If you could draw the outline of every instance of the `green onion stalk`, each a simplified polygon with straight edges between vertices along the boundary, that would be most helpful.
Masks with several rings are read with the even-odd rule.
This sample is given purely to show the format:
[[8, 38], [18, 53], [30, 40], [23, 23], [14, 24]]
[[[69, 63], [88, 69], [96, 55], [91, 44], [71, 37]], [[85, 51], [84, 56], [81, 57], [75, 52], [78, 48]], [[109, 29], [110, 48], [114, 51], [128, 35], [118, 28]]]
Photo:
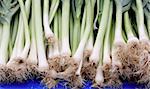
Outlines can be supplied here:
[[[88, 58], [90, 55], [93, 48], [94, 40], [93, 36], [94, 37], [93, 33], [94, 35], [93, 31], [91, 31], [90, 36], [88, 40], [88, 44], [87, 42], [84, 52], [84, 56], [83, 54], [84, 58]], [[85, 7], [84, 9], [83, 16], [81, 26], [81, 37], [84, 33], [84, 30], [86, 26], [86, 11], [87, 11]]]
[[48, 45], [48, 63], [50, 63], [49, 65], [51, 66], [51, 64], [52, 62], [53, 64], [52, 60], [53, 62], [52, 58], [54, 49], [53, 48], [52, 44], [50, 45]]
[[111, 48], [110, 41], [110, 30], [112, 30], [112, 24], [113, 26], [112, 22], [112, 18], [113, 8], [113, 4], [111, 0], [110, 5], [109, 9], [110, 7], [109, 13], [108, 24], [106, 30], [104, 41], [103, 53], [103, 57], [102, 64], [99, 63], [99, 67], [97, 69], [96, 78], [95, 76], [95, 81], [98, 81], [95, 83], [98, 83], [98, 85], [103, 85], [105, 84], [108, 85], [106, 84], [110, 85], [110, 80], [111, 82], [110, 77], [110, 72], [112, 60], [111, 62], [112, 58], [111, 60], [111, 50], [110, 46]]
[[60, 40], [60, 48], [61, 46], [60, 51], [61, 58], [60, 63], [61, 65], [59, 66], [63, 66], [62, 67], [66, 65], [66, 62], [68, 64], [69, 59], [70, 61], [71, 51], [69, 41], [69, 23], [70, 19], [69, 21], [70, 15], [70, 0], [62, 0], [62, 9], [61, 24], [61, 29], [59, 29], [61, 33], [58, 33], [61, 35]]
[[[84, 77], [85, 79], [85, 75], [83, 74], [85, 67], [84, 69], [84, 64], [88, 62], [84, 61], [85, 59], [89, 59], [88, 58], [91, 54], [93, 47], [93, 38], [94, 40], [93, 35], [93, 29], [94, 25], [93, 27], [94, 14], [92, 14], [91, 15], [91, 20], [90, 18], [91, 22], [91, 25], [90, 23], [91, 27], [89, 27], [91, 33], [89, 33], [89, 35], [88, 39], [84, 48], [83, 55], [82, 53], [83, 57], [80, 61], [78, 68], [75, 74], [75, 75], [80, 76], [78, 78], [80, 79], [77, 79], [81, 81], [81, 84], [84, 82], [83, 79]], [[96, 0], [92, 0], [94, 1], [91, 1], [91, 8], [92, 6], [91, 10], [93, 10], [95, 5]], [[85, 29], [87, 29], [88, 29], [88, 25], [87, 27], [88, 23], [85, 23], [86, 27], [85, 25]], [[89, 11], [85, 12], [87, 13], [87, 18], [88, 18], [88, 14], [89, 16], [88, 12]], [[88, 6], [87, 4], [87, 7], [84, 9], [87, 10], [89, 9], [87, 9]], [[85, 32], [87, 30], [83, 31]], [[94, 13], [94, 11], [92, 12]], [[87, 19], [85, 19], [87, 20], [89, 19]]]
[[[94, 37], [93, 39], [94, 35], [93, 31], [91, 31], [90, 36], [86, 45], [84, 52], [84, 57], [85, 59], [89, 57], [92, 51], [94, 42]], [[86, 10], [84, 10], [82, 21], [81, 26], [81, 37], [83, 35], [85, 27], [86, 27]], [[86, 9], [86, 8], [85, 7], [85, 9]]]
[[54, 18], [53, 25], [54, 32], [55, 38], [58, 40], [53, 44], [55, 45], [49, 45], [48, 52], [48, 59], [49, 67], [49, 71], [46, 75], [42, 81], [45, 83], [48, 88], [50, 88], [54, 87], [57, 83], [57, 81], [55, 79], [57, 78], [56, 73], [62, 71], [62, 66], [59, 65], [61, 65], [61, 61], [60, 61], [61, 59], [59, 47], [59, 41], [58, 37], [59, 33], [58, 35], [59, 29], [59, 24], [58, 20], [59, 21], [58, 15], [57, 11]]
[[12, 54], [12, 51], [15, 44], [15, 42], [17, 35], [18, 29], [19, 19], [19, 15], [18, 12], [14, 19], [15, 21], [13, 23], [13, 27], [11, 32], [12, 32], [11, 38], [12, 36], [10, 43], [11, 47], [11, 51], [10, 54]]
[[149, 42], [148, 33], [145, 27], [144, 20], [144, 13], [143, 9], [142, 2], [141, 0], [137, 1], [139, 0], [136, 0], [136, 12], [135, 10], [136, 15], [136, 19], [137, 23], [136, 21], [137, 25], [138, 29], [137, 27], [138, 31], [139, 37], [141, 47], [143, 48], [141, 49], [144, 49], [148, 51], [149, 49]]
[[[84, 50], [84, 54], [83, 55], [84, 59], [89, 58], [89, 57], [91, 54], [93, 49], [94, 39], [94, 33], [93, 32], [94, 28], [94, 24], [92, 24], [93, 28], [91, 28], [92, 30], [89, 37]], [[93, 0], [92, 3], [93, 6], [92, 6], [94, 9], [95, 3], [96, 1]], [[84, 24], [83, 22], [83, 26], [84, 28]], [[93, 17], [91, 18], [94, 18], [94, 14]], [[83, 31], [82, 28], [81, 31]], [[86, 13], [85, 14], [86, 16]], [[83, 20], [84, 22], [84, 19]], [[81, 32], [81, 34], [82, 34], [82, 33]]]
[[[109, 11], [109, 7], [108, 7], [110, 3], [110, 0], [105, 0], [103, 6], [104, 7], [105, 7], [102, 13], [102, 16], [99, 27], [98, 32], [94, 46], [93, 50], [89, 58], [89, 62], [88, 63], [86, 67], [85, 65], [85, 71], [84, 69], [86, 75], [87, 74], [86, 76], [88, 76], [88, 78], [92, 80], [94, 79], [96, 74], [96, 70], [98, 66], [100, 58], [102, 61], [101, 57], [102, 59], [102, 54], [101, 56], [103, 48], [103, 43], [104, 37], [106, 30], [106, 24], [108, 19], [107, 19]], [[91, 71], [86, 71], [89, 70], [94, 70], [90, 72]], [[98, 84], [98, 83], [96, 80], [97, 84]]]
[[[146, 17], [147, 24], [147, 28], [149, 35], [150, 38], [150, 1], [146, 0], [143, 1], [144, 4], [144, 1], [146, 2], [146, 4], [144, 8], [144, 12]], [[147, 73], [146, 76], [146, 80], [147, 78], [146, 82], [149, 82], [150, 81], [149, 78], [149, 71], [145, 72]], [[143, 75], [143, 82], [145, 78]], [[148, 69], [146, 70], [149, 70], [149, 66]], [[148, 65], [149, 65], [149, 64], [148, 63]]]
[[87, 13], [86, 15], [87, 11], [85, 6], [84, 8], [83, 17], [82, 16], [81, 28], [81, 32], [80, 36], [82, 37], [84, 33], [86, 25], [86, 17]]
[[[49, 71], [48, 73], [47, 71], [46, 77], [45, 75], [42, 81], [48, 88], [50, 88], [54, 87], [57, 83], [57, 81], [55, 79], [57, 78], [56, 73], [57, 72], [63, 71], [62, 70], [62, 68], [61, 63], [62, 65], [61, 57], [61, 53], [60, 55], [61, 49], [61, 40], [62, 36], [61, 31], [62, 33], [61, 29], [62, 31], [61, 24], [62, 19], [61, 16], [61, 10], [58, 8], [58, 10], [56, 9], [58, 6], [57, 5], [55, 1], [55, 0], [53, 0], [52, 3], [50, 10], [51, 9], [49, 16], [49, 22], [51, 23], [53, 19], [53, 30], [55, 37], [56, 41], [52, 44], [49, 44], [48, 47], [48, 52], [47, 56], [48, 55]], [[57, 2], [57, 4], [59, 0], [56, 0]], [[55, 8], [55, 10], [53, 10], [54, 8]]]
[[[143, 9], [142, 2], [141, 0], [137, 1], [139, 0], [136, 0], [137, 12], [136, 13], [137, 17], [136, 20], [137, 18], [138, 31], [139, 37], [141, 48], [144, 52], [145, 49], [148, 53], [150, 48], [149, 46], [150, 44], [149, 42], [148, 33], [145, 27], [144, 20], [144, 13]], [[139, 20], [141, 21], [138, 21]]]
[[45, 48], [43, 36], [42, 20], [41, 3], [41, 0], [32, 0], [32, 5], [34, 5], [34, 9], [33, 7], [34, 11], [34, 14], [36, 14], [34, 17], [34, 21], [36, 32], [35, 33], [36, 37], [35, 35], [36, 39], [37, 49], [38, 63], [38, 68], [39, 72], [44, 72], [48, 70], [49, 68], [49, 67], [46, 57]]
[[42, 23], [42, 19], [41, 4], [41, 0], [32, 0], [33, 10], [34, 8], [34, 14], [36, 14], [36, 16], [34, 16], [34, 24], [36, 31], [35, 29], [35, 33], [37, 48], [38, 64], [38, 68], [37, 66], [38, 72], [40, 75], [37, 76], [42, 78], [42, 83], [46, 83], [44, 84], [48, 86], [46, 87], [51, 87], [55, 85], [56, 84], [54, 79], [51, 77], [56, 77], [53, 75], [57, 75], [53, 73], [55, 73], [55, 71], [51, 71], [49, 70], [49, 66], [48, 61], [46, 57], [46, 52], [44, 43], [43, 32]]
[[[98, 10], [97, 11], [99, 10], [99, 12], [97, 12], [98, 17], [97, 18], [98, 25], [100, 21], [102, 16], [103, 8], [104, 0], [100, 0], [98, 1], [97, 2], [97, 6]], [[96, 23], [96, 19], [95, 17], [95, 21]], [[99, 8], [98, 9], [98, 7], [99, 7]]]
[[[90, 35], [86, 44], [83, 54], [83, 58], [85, 59], [89, 58], [90, 54], [91, 55], [93, 48], [94, 40], [94, 36], [93, 29], [90, 33]], [[86, 15], [86, 10], [85, 10], [83, 14], [83, 20], [81, 21], [83, 21], [81, 25], [81, 31], [82, 31], [81, 35], [84, 34], [84, 30], [86, 26], [86, 21], [85, 23], [86, 19], [85, 21]], [[96, 0], [94, 0], [90, 3], [92, 3], [92, 8], [96, 7], [95, 6]], [[94, 30], [94, 24], [92, 24], [93, 28]], [[94, 15], [92, 15], [93, 17], [91, 18], [94, 18]], [[83, 8], [85, 9], [87, 8]], [[84, 18], [84, 16], [85, 16], [85, 17]], [[91, 29], [92, 29], [92, 28], [91, 27]]]
[[[43, 20], [44, 30], [45, 36], [48, 41], [48, 43], [54, 43], [55, 42], [55, 38], [54, 34], [51, 29], [49, 25], [49, 16], [48, 18], [49, 12], [49, 0], [45, 0], [44, 2], [43, 15]], [[55, 0], [53, 0], [53, 1], [54, 1]]]
[[90, 57], [91, 54], [93, 49], [94, 39], [94, 35], [93, 37], [94, 34], [92, 30], [89, 37], [89, 38], [84, 51], [84, 58], [86, 58]]
[[82, 86], [83, 80], [81, 77], [80, 73], [77, 71], [81, 71], [82, 64], [81, 62], [83, 61], [81, 61], [83, 58], [83, 53], [87, 42], [91, 31], [92, 25], [92, 20], [93, 22], [92, 16], [93, 18], [92, 14], [92, 10], [93, 12], [94, 10], [93, 11], [94, 7], [91, 8], [92, 4], [91, 2], [93, 1], [88, 0], [90, 1], [86, 1], [86, 9], [87, 7], [86, 12], [87, 12], [86, 23], [85, 31], [84, 32], [83, 37], [81, 37], [79, 45], [75, 53], [72, 57], [72, 59], [71, 59], [69, 64], [70, 64], [66, 70], [62, 72], [58, 73], [58, 77], [62, 78], [70, 82], [72, 86]]
[[70, 19], [69, 30], [70, 28], [69, 33], [69, 37], [70, 39], [69, 38], [70, 43], [71, 51], [73, 50], [73, 37], [74, 25], [72, 12], [70, 12]]
[[73, 37], [72, 41], [73, 39], [72, 43], [73, 41], [72, 45], [73, 43], [72, 48], [72, 54], [74, 54], [77, 49], [78, 45], [79, 45], [80, 35], [79, 36], [80, 32], [80, 17], [78, 17], [74, 16], [74, 26], [73, 33]]
[[[138, 72], [140, 67], [139, 64], [142, 51], [140, 45], [141, 47], [139, 40], [134, 33], [133, 30], [129, 16], [128, 9], [124, 14], [124, 23], [126, 24], [124, 24], [126, 35], [127, 33], [127, 40], [128, 38], [127, 43], [127, 53], [126, 53], [128, 57], [127, 59], [122, 61], [123, 67], [124, 67], [123, 72], [123, 78], [126, 79], [126, 77], [129, 81], [131, 77], [136, 75], [137, 77], [137, 70]], [[134, 10], [136, 11], [135, 13], [137, 13], [137, 10], [136, 7]], [[136, 15], [136, 18], [138, 18], [138, 15]], [[135, 79], [135, 81], [137, 80], [138, 82], [138, 79]], [[141, 33], [145, 33], [144, 31]], [[138, 25], [140, 24], [138, 23], [137, 23]], [[142, 70], [141, 72], [143, 72]], [[129, 65], [131, 66], [128, 66]]]
[[[81, 27], [81, 39], [78, 47], [75, 53], [72, 58], [73, 58], [73, 60], [76, 65], [74, 67], [76, 71], [75, 74], [75, 76], [78, 76], [73, 78], [76, 78], [76, 80], [72, 82], [79, 81], [76, 83], [79, 83], [74, 85], [82, 86], [83, 82], [84, 84], [84, 79], [81, 77], [84, 77], [84, 74], [83, 76], [81, 71], [83, 70], [82, 67], [83, 69], [84, 59], [86, 58], [84, 58], [86, 54], [85, 54], [87, 50], [86, 48], [88, 45], [88, 47], [92, 45], [93, 46], [92, 41], [93, 41], [93, 37], [91, 37], [93, 34], [92, 35], [93, 27], [94, 13], [93, 15], [94, 11], [94, 8], [96, 0], [92, 0], [94, 1], [86, 1], [86, 5], [84, 9], [86, 11], [85, 14], [86, 18], [85, 16], [85, 21], [83, 17], [83, 21]], [[91, 7], [91, 9], [90, 10], [87, 8]], [[88, 41], [92, 42], [92, 43], [89, 43]], [[90, 50], [93, 48], [89, 47], [91, 48]], [[82, 28], [84, 27], [85, 29]]]
[[3, 26], [4, 25], [0, 24], [0, 43], [1, 45], [2, 34], [3, 30]]
[[74, 23], [73, 36], [72, 41], [73, 39], [72, 43], [73, 41], [72, 45], [73, 43], [72, 47], [73, 45], [72, 50], [72, 56], [74, 54], [79, 44], [80, 38], [80, 33], [81, 25], [80, 27], [81, 13], [81, 9], [83, 2], [83, 0], [72, 0], [72, 5], [71, 3], [72, 7], [73, 17]]
[[[106, 12], [102, 12], [101, 22], [100, 24], [99, 31], [99, 33], [101, 29], [101, 36], [102, 40], [101, 41], [102, 43], [99, 42], [99, 43], [101, 46], [101, 48], [99, 48], [101, 52], [98, 53], [100, 53], [99, 62], [97, 64], [95, 63], [97, 65], [96, 68], [97, 66], [95, 77], [95, 81], [96, 85], [101, 86], [105, 85], [104, 84], [104, 78], [108, 77], [106, 76], [107, 74], [105, 73], [110, 73], [106, 71], [109, 71], [109, 67], [111, 66], [110, 51], [109, 37], [109, 33], [111, 25], [112, 15], [112, 8], [113, 10], [112, 3], [109, 1], [107, 1], [109, 7], [106, 9]], [[106, 19], [107, 18], [103, 16], [105, 15], [108, 14], [107, 16], [110, 18]], [[106, 25], [106, 21], [108, 21], [108, 26]], [[104, 5], [106, 5], [106, 3], [104, 0]], [[105, 22], [102, 21], [103, 20], [105, 19]], [[105, 24], [103, 27], [102, 24]], [[103, 8], [105, 8], [104, 6]], [[109, 9], [110, 7], [110, 11]], [[103, 43], [104, 41], [104, 45]], [[107, 68], [108, 66], [108, 70]], [[98, 35], [97, 36], [98, 38]], [[95, 44], [96, 46], [96, 43]]]
[[36, 36], [35, 31], [36, 33], [35, 26], [35, 21], [34, 23], [35, 20], [34, 15], [35, 17], [34, 10], [34, 6], [33, 4], [31, 8], [33, 9], [31, 9], [32, 13], [31, 14], [31, 18], [29, 24], [30, 30], [31, 28], [30, 34], [31, 32], [31, 44], [29, 54], [27, 60], [26, 60], [28, 65], [28, 69], [30, 73], [30, 79], [32, 79], [36, 77], [38, 73], [37, 74], [38, 70], [37, 72], [38, 61], [38, 57], [37, 54], [38, 56], [37, 51]]
[[50, 9], [49, 14], [49, 24], [51, 24], [51, 22], [52, 22], [54, 18], [56, 13], [59, 6], [60, 0], [52, 0]]
[[[24, 33], [23, 35], [24, 32], [22, 19], [22, 15], [20, 13], [19, 18], [19, 22], [17, 34], [14, 44], [14, 45], [11, 56], [10, 55], [10, 60], [8, 63], [8, 64], [11, 63], [10, 61], [14, 61], [13, 60], [14, 58], [18, 56], [21, 52], [23, 48], [24, 38]], [[17, 51], [17, 49], [18, 49], [18, 50]]]
[[[50, 45], [48, 51], [49, 49], [48, 57], [49, 55], [49, 65], [50, 69], [54, 72], [54, 71], [57, 72], [64, 71], [66, 65], [68, 65], [68, 60], [69, 60], [71, 55], [71, 51], [69, 41], [69, 23], [70, 19], [69, 21], [70, 15], [69, 17], [70, 13], [70, 0], [63, 0], [62, 3], [62, 13], [59, 8], [58, 10], [58, 14], [57, 12], [55, 12], [54, 21], [54, 33], [57, 40], [58, 41], [53, 44], [55, 45]], [[54, 7], [56, 6], [51, 6]], [[52, 13], [51, 11], [50, 14]]]
[[[49, 70], [49, 66], [48, 61], [46, 57], [46, 53], [44, 41], [43, 35], [44, 31], [43, 33], [42, 22], [42, 13], [41, 8], [42, 10], [41, 5], [41, 0], [32, 0], [33, 10], [34, 8], [34, 14], [37, 14], [34, 17], [34, 26], [36, 30], [35, 29], [36, 44], [37, 48], [38, 64], [38, 73], [41, 74], [37, 76], [42, 78], [42, 83], [45, 83], [46, 86], [50, 88], [56, 84], [54, 79], [51, 77], [55, 77], [51, 75], [56, 72], [54, 70], [54, 72]], [[48, 4], [45, 3], [49, 1], [47, 0], [45, 1], [44, 2], [44, 6]], [[45, 7], [46, 11], [46, 13], [48, 9], [46, 8]], [[47, 24], [48, 26], [50, 25], [48, 24]], [[47, 12], [46, 14], [48, 14]], [[42, 77], [41, 75], [42, 73]]]
[[[49, 16], [49, 0], [46, 0], [44, 1], [44, 7], [43, 10], [44, 12], [43, 12], [44, 14], [43, 14], [43, 24], [44, 24], [44, 31], [45, 31], [45, 35], [48, 40], [48, 63], [49, 63], [49, 66], [51, 70], [51, 66], [52, 68], [54, 67], [54, 69], [57, 69], [55, 67], [58, 67], [56, 66], [57, 63], [56, 63], [57, 61], [56, 60], [58, 60], [57, 57], [55, 59], [53, 55], [54, 55], [54, 50], [55, 50], [55, 53], [56, 53], [56, 50], [57, 50], [58, 53], [58, 45], [57, 44], [58, 44], [58, 41], [56, 41], [57, 39], [56, 39], [57, 37], [55, 36], [56, 34], [52, 32], [52, 29], [50, 28], [49, 23], [51, 25], [51, 22], [49, 22], [49, 17], [51, 18], [52, 21], [54, 17], [54, 14], [53, 14], [53, 18], [51, 18], [52, 17], [51, 15], [53, 10], [53, 9], [55, 10], [54, 7], [55, 7], [55, 3], [57, 3], [55, 1], [59, 1], [59, 0], [52, 0], [52, 3], [50, 8], [50, 16]], [[57, 49], [54, 49], [54, 47], [57, 48]], [[57, 53], [56, 56], [57, 56]], [[59, 3], [58, 4], [59, 5]], [[56, 10], [58, 10], [56, 9]], [[53, 46], [55, 46], [53, 47]], [[55, 11], [56, 12], [56, 11]], [[56, 47], [57, 46], [57, 47]], [[59, 54], [58, 54], [59, 55]]]
[[[139, 47], [140, 47], [138, 38], [134, 35], [133, 30], [129, 16], [129, 14], [127, 10], [124, 14], [124, 19], [125, 33], [126, 31], [128, 41], [127, 42], [127, 51], [126, 49], [127, 53], [125, 53], [129, 56], [128, 57], [127, 59], [122, 61], [124, 69], [123, 70], [124, 80], [125, 78], [130, 79], [131, 76], [133, 76], [133, 70], [137, 70], [138, 62], [139, 62], [139, 58], [138, 56], [140, 53]], [[132, 66], [131, 68], [127, 65], [132, 65]]]
[[[13, 2], [9, 1], [1, 1], [2, 4], [3, 2], [3, 6], [1, 6], [1, 10], [5, 9], [6, 11], [6, 13], [2, 13], [4, 14], [0, 17], [6, 19], [4, 20], [0, 20], [2, 24], [2, 29], [3, 33], [2, 31], [1, 36], [0, 53], [0, 57], [1, 63], [0, 61], [1, 66], [1, 70], [0, 68], [1, 73], [0, 78], [0, 82], [5, 83], [10, 83], [14, 81], [15, 76], [11, 74], [15, 73], [10, 69], [8, 68], [6, 64], [7, 64], [9, 56], [9, 52], [8, 47], [9, 49], [10, 34], [10, 30], [12, 18], [13, 15], [15, 14], [19, 7], [17, 4], [13, 5], [11, 3]], [[8, 75], [9, 77], [6, 76]]]
[[59, 43], [58, 39], [59, 41], [58, 37], [59, 33], [58, 35], [59, 30], [59, 26], [58, 17], [58, 13], [56, 13], [54, 19], [54, 33], [57, 40], [54, 44], [53, 47], [53, 54], [52, 59], [60, 59], [60, 54], [59, 47]]
[[53, 24], [54, 28], [54, 32], [55, 38], [58, 40], [53, 44], [55, 45], [50, 45], [49, 48], [48, 59], [49, 57], [48, 63], [49, 61], [49, 68], [54, 70], [58, 72], [61, 71], [61, 65], [60, 67], [61, 63], [61, 58], [59, 46], [59, 33], [58, 35], [59, 31], [59, 22], [58, 13], [56, 13], [54, 19], [54, 26]]
[[[84, 58], [85, 60], [87, 56], [88, 57], [90, 55], [93, 48], [93, 29], [94, 25], [93, 27], [94, 14], [93, 14], [92, 13], [90, 18], [92, 19], [90, 19], [91, 23], [89, 21], [89, 24], [87, 23], [84, 24], [86, 25], [85, 28], [84, 35], [86, 31], [86, 29], [90, 29], [90, 31], [88, 39], [84, 47], [83, 54], [82, 53], [83, 56], [81, 60], [80, 61], [79, 66], [76, 72], [76, 75], [81, 76], [82, 76], [82, 75], [81, 71], [83, 66], [85, 65], [83, 65], [84, 61]], [[91, 4], [91, 7], [92, 7], [91, 10], [93, 10], [95, 5], [96, 0], [94, 0], [90, 2]], [[88, 13], [88, 12], [87, 9], [88, 11], [87, 7], [88, 9], [88, 5], [90, 5], [90, 4], [87, 4], [87, 6], [85, 9], [87, 12], [85, 12]], [[88, 17], [89, 13], [86, 18], [86, 22], [88, 19]], [[90, 27], [86, 26], [88, 25], [90, 25]], [[93, 12], [94, 13], [94, 10]]]
[[[149, 35], [150, 38], [150, 2], [149, 4], [148, 0], [147, 1], [147, 3], [143, 6], [144, 10], [144, 13], [146, 17], [147, 24], [147, 28]], [[145, 0], [142, 2], [145, 3], [143, 2], [147, 0]]]
[[149, 35], [150, 38], [150, 1], [148, 0], [143, 0], [142, 3], [143, 1], [143, 6], [145, 17], [146, 15], [147, 28]]
[[122, 73], [122, 69], [121, 71], [122, 67], [122, 62], [120, 61], [125, 60], [126, 60], [126, 44], [122, 34], [122, 9], [121, 0], [115, 0], [116, 8], [116, 16], [115, 29], [115, 33], [114, 40], [112, 46], [112, 65], [111, 72], [112, 84], [120, 84], [119, 75], [123, 74]]
[[58, 21], [59, 26], [58, 24], [59, 29], [58, 34], [59, 32], [58, 37], [59, 41], [58, 39], [59, 46], [60, 53], [62, 49], [61, 43], [62, 45], [62, 33], [61, 35], [62, 31], [62, 13], [60, 7], [58, 10], [58, 19], [59, 23]]
[[[3, 25], [3, 29], [2, 38], [2, 42], [0, 46], [0, 56], [1, 64], [0, 62], [1, 66], [1, 70], [3, 69], [7, 70], [6, 69], [5, 67], [7, 66], [5, 66], [8, 60], [8, 49], [7, 51], [8, 47], [10, 32], [10, 22], [4, 22]], [[3, 70], [2, 72], [2, 76], [1, 74], [0, 81], [2, 82], [6, 81], [7, 76], [5, 76], [5, 72]]]
[[7, 66], [11, 69], [15, 71], [16, 79], [16, 81], [20, 82], [24, 82], [22, 81], [27, 80], [30, 74], [28, 71], [28, 69], [26, 65], [27, 65], [26, 62], [26, 61], [28, 54], [30, 46], [30, 36], [29, 32], [28, 19], [30, 10], [31, 2], [32, 1], [28, 0], [26, 2], [26, 8], [25, 10], [24, 2], [22, 1], [18, 1], [20, 6], [21, 11], [20, 18], [20, 24], [18, 28], [18, 33], [14, 47], [12, 52], [11, 57], [8, 63], [7, 62]]
[[[149, 65], [148, 61], [149, 63], [149, 58], [150, 44], [147, 30], [146, 30], [144, 22], [144, 12], [142, 4], [142, 1], [140, 0], [136, 0], [136, 6], [137, 8], [136, 15], [138, 31], [140, 44], [140, 48], [139, 61], [139, 65], [138, 70], [134, 73], [138, 75], [138, 79], [137, 81], [141, 83], [145, 83], [146, 82], [150, 80], [146, 77], [149, 77], [149, 71], [146, 71], [149, 69]], [[140, 75], [142, 74], [143, 76], [141, 77]]]

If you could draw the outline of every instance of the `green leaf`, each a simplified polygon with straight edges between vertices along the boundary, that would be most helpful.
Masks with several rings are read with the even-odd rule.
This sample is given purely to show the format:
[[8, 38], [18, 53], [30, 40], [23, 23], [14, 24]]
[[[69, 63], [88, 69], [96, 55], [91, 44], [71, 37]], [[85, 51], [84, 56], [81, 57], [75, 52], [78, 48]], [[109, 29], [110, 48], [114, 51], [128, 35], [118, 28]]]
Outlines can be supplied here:
[[1, 0], [0, 3], [0, 23], [4, 23], [2, 22], [7, 21], [9, 23], [10, 22], [12, 17], [17, 10], [19, 9], [19, 5], [17, 4], [17, 0]]

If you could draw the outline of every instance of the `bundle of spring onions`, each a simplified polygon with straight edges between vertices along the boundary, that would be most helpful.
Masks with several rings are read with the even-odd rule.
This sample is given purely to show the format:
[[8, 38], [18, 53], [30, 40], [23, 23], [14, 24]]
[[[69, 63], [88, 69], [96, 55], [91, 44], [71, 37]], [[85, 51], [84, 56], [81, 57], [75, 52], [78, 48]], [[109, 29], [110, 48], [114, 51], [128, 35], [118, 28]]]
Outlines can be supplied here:
[[70, 86], [75, 88], [82, 87], [84, 84], [85, 80], [89, 80], [93, 81], [93, 86], [96, 87], [112, 86], [117, 86], [121, 84], [125, 80], [131, 81], [139, 83], [150, 84], [150, 15], [150, 0], [0, 0], [0, 83], [4, 83], [23, 82], [29, 79], [40, 78], [42, 83], [44, 83], [49, 89], [57, 84], [59, 80], [63, 80], [67, 81]]

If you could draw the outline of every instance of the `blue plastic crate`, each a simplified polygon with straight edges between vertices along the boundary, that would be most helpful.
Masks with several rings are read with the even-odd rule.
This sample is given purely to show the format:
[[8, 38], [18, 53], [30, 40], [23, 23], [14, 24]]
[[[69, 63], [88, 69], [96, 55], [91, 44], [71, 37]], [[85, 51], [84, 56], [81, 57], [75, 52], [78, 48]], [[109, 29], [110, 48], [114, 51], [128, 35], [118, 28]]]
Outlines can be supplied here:
[[[7, 84], [0, 85], [0, 89], [47, 89], [47, 88], [43, 86], [45, 85], [40, 84], [40, 81], [38, 80], [30, 80], [23, 83], [19, 83]], [[134, 89], [141, 88], [139, 89], [143, 88], [142, 89], [145, 87], [142, 85], [138, 85], [134, 83], [124, 82], [122, 86], [119, 88], [124, 89]], [[61, 82], [52, 89], [71, 89], [65, 85], [65, 82]], [[84, 86], [84, 87], [80, 89], [95, 89], [91, 87], [92, 83], [89, 81], [87, 81]], [[103, 89], [115, 89], [111, 87], [110, 87], [106, 87]]]

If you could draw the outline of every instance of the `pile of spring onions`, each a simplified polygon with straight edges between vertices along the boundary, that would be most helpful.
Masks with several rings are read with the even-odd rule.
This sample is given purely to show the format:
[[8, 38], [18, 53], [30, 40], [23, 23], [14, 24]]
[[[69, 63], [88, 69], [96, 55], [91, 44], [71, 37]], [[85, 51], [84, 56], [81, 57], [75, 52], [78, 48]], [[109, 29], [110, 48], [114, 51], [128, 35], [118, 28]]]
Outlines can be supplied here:
[[85, 80], [89, 80], [93, 81], [93, 86], [96, 87], [112, 86], [117, 86], [121, 84], [125, 80], [141, 83], [150, 84], [150, 15], [150, 0], [0, 0], [0, 83], [4, 83], [23, 82], [30, 79], [40, 78], [42, 83], [46, 85], [49, 89], [57, 84], [59, 80], [63, 80], [67, 81], [70, 86], [75, 88], [82, 87], [84, 84]]

